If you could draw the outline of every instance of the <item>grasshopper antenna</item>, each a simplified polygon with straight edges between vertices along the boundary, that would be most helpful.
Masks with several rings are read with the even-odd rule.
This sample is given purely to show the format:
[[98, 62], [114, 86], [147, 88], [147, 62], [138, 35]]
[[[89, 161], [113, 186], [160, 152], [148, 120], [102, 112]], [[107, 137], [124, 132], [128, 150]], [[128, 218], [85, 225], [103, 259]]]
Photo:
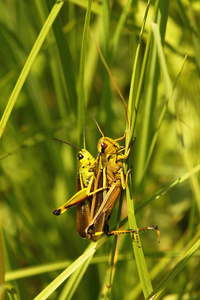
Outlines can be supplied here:
[[128, 107], [124, 98], [118, 86], [110, 69], [103, 55], [95, 37], [91, 28], [90, 26], [89, 29], [90, 34], [92, 37], [96, 46], [98, 52], [101, 60], [107, 71], [113, 84], [113, 85], [117, 92], [124, 105], [126, 118], [127, 126], [128, 131], [130, 131], [130, 120], [129, 116]]
[[93, 114], [91, 112], [92, 117], [96, 124], [99, 131], [104, 138], [105, 136], [100, 127], [95, 118]]
[[59, 142], [64, 143], [73, 147], [81, 151], [81, 148], [78, 147], [72, 144], [62, 140], [54, 138], [51, 138], [54, 140]]

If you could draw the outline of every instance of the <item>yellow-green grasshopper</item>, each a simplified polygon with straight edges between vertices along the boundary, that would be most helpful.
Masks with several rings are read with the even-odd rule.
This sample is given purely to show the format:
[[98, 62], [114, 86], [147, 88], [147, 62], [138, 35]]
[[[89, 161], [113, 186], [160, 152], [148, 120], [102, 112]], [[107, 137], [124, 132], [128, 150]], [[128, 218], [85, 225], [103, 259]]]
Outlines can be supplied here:
[[[95, 172], [94, 173], [95, 160], [93, 156], [85, 149], [81, 149], [74, 145], [64, 141], [57, 139], [53, 139], [55, 140], [69, 145], [79, 150], [78, 157], [78, 174], [77, 193], [73, 196], [64, 204], [58, 208], [53, 211], [54, 215], [58, 216], [63, 213], [71, 207], [77, 205], [77, 230], [80, 236], [84, 238], [86, 237], [85, 228], [89, 225], [90, 206], [91, 199], [90, 197], [98, 191], [93, 192], [94, 188]], [[102, 188], [98, 189], [102, 191]]]
[[[106, 233], [104, 227], [104, 232], [96, 231], [96, 225], [102, 217], [102, 216], [106, 215], [107, 224], [115, 203], [119, 195], [121, 188], [125, 189], [127, 185], [129, 170], [125, 177], [123, 170], [122, 161], [128, 158], [132, 145], [135, 140], [133, 141], [125, 154], [123, 154], [124, 148], [119, 145], [117, 142], [125, 138], [125, 134], [123, 137], [114, 140], [104, 135], [95, 119], [94, 119], [100, 132], [102, 135], [97, 145], [98, 155], [97, 162], [98, 160], [99, 172], [103, 172], [104, 184], [105, 188], [107, 185], [107, 190], [105, 189], [99, 193], [104, 195], [99, 208], [95, 215], [93, 213], [93, 217], [90, 223], [86, 229], [86, 232], [89, 237], [90, 233], [93, 237], [99, 235]], [[123, 230], [110, 231], [107, 225], [107, 235], [115, 235], [132, 232], [137, 244], [137, 231], [152, 230], [156, 230], [158, 237], [158, 242], [160, 238], [160, 231], [158, 226], [150, 226], [142, 228]]]

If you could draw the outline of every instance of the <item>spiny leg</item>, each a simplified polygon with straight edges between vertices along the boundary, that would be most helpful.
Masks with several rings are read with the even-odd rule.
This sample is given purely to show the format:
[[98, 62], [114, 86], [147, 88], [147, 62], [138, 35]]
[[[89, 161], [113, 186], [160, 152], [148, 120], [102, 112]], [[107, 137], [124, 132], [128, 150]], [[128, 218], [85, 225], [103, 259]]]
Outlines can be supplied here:
[[92, 228], [90, 228], [87, 233], [88, 234], [92, 236], [100, 236], [104, 235], [111, 236], [116, 235], [114, 236], [118, 235], [117, 236], [122, 234], [133, 233], [134, 239], [138, 247], [140, 247], [138, 243], [137, 233], [135, 229], [119, 230], [107, 231], [107, 230], [96, 232], [92, 232]]
[[160, 242], [160, 230], [158, 226], [146, 226], [148, 227], [138, 228], [137, 227], [137, 231], [145, 231], [156, 230], [157, 232], [157, 240], [159, 244]]
[[87, 233], [90, 234], [91, 236], [95, 236], [108, 235], [106, 236], [118, 235], [123, 234], [132, 233], [137, 246], [140, 248], [138, 241], [137, 232], [138, 231], [144, 231], [155, 230], [157, 231], [158, 239], [159, 244], [160, 242], [160, 231], [158, 227], [159, 226], [147, 226], [149, 227], [137, 228], [137, 230], [134, 229], [120, 230], [106, 231], [106, 230], [93, 233], [92, 230], [89, 232]]

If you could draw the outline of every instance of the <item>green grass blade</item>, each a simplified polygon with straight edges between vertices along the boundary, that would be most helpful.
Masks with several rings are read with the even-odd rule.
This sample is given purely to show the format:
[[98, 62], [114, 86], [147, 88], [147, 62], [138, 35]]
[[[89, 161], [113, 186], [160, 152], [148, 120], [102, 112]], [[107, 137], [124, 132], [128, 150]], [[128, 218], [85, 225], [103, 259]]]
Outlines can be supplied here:
[[[184, 236], [175, 244], [174, 251], [175, 252], [163, 252], [163, 259], [159, 261], [159, 263], [154, 266], [150, 272], [150, 275], [152, 280], [156, 278], [157, 278], [162, 271], [168, 269], [170, 265], [171, 266], [173, 265], [174, 266], [179, 262], [180, 258], [180, 252], [182, 249], [182, 245], [184, 241], [185, 244], [185, 238]], [[139, 296], [141, 292], [141, 286], [137, 284], [136, 288], [131, 291], [124, 300], [133, 299], [138, 299]], [[199, 226], [198, 225], [197, 232], [195, 235], [190, 241], [185, 249], [186, 252], [189, 249], [199, 240], [200, 234], [199, 230]], [[196, 253], [196, 256], [198, 256], [198, 253]]]
[[[152, 196], [152, 197], [145, 201], [141, 204], [136, 205], [135, 212], [136, 215], [138, 213], [146, 207], [152, 202], [158, 199], [162, 196], [164, 195], [175, 187], [182, 183], [189, 178], [194, 174], [200, 171], [200, 164], [199, 164], [191, 170], [185, 173], [179, 178], [175, 180], [175, 181], [168, 185]], [[123, 226], [128, 220], [128, 218], [124, 218], [120, 223], [119, 227]]]
[[[132, 244], [135, 258], [138, 272], [142, 288], [143, 293], [145, 297], [146, 298], [152, 291], [153, 290], [149, 274], [144, 256], [143, 250], [137, 246], [135, 242], [133, 236], [132, 238]], [[131, 197], [129, 187], [127, 187], [126, 191], [127, 203], [128, 219], [130, 228], [137, 228], [137, 225], [135, 217], [134, 208], [134, 204], [133, 206], [134, 201]], [[141, 244], [140, 238], [138, 234], [138, 242], [140, 246]]]
[[15, 104], [26, 79], [37, 56], [46, 37], [54, 21], [61, 9], [64, 3], [65, 2], [57, 2], [53, 7], [35, 43], [27, 59], [19, 77], [10, 97], [10, 98], [4, 112], [0, 122], [0, 139], [2, 135]]
[[[137, 163], [135, 169], [135, 178], [134, 182], [136, 195], [139, 193], [142, 186], [145, 175], [144, 171], [147, 165], [147, 156], [150, 156], [149, 151], [150, 144], [151, 140], [154, 130], [154, 114], [157, 108], [156, 107], [158, 99], [157, 98], [157, 93], [160, 71], [157, 58], [157, 50], [155, 41], [152, 36], [152, 32], [150, 28], [149, 31], [147, 43], [142, 69], [141, 76], [135, 102], [139, 103], [141, 95], [141, 91], [142, 85], [145, 90], [143, 98], [144, 103], [142, 109], [142, 113], [145, 117], [142, 122], [141, 127], [137, 129], [138, 135], [138, 153], [137, 151], [136, 156]], [[159, 27], [161, 38], [162, 44], [164, 39], [165, 35], [167, 19], [168, 15], [167, 13], [169, 4], [169, 1], [161, 2], [163, 1], [157, 1], [155, 6], [153, 19], [157, 22]], [[134, 130], [135, 122], [132, 125], [132, 130]], [[138, 109], [138, 103], [136, 108]]]
[[179, 184], [182, 183], [196, 173], [200, 171], [200, 164], [198, 165], [189, 171], [187, 172], [179, 178], [175, 180], [175, 181], [168, 185], [164, 188], [162, 189], [148, 200], [143, 203], [136, 208], [136, 212], [137, 212], [142, 209], [149, 204], [154, 200], [156, 200], [168, 192], [173, 188]]
[[150, 299], [151, 297], [155, 297], [152, 299], [156, 299], [163, 291], [168, 285], [171, 281], [172, 282], [175, 277], [183, 268], [188, 261], [200, 247], [200, 238], [182, 257], [180, 260], [173, 268], [163, 279], [160, 283], [154, 290], [153, 293], [146, 299]]
[[[147, 5], [140, 34], [134, 63], [133, 67], [129, 97], [128, 108], [129, 116], [131, 127], [131, 129], [127, 128], [126, 145], [129, 145], [133, 135], [134, 125], [136, 121], [137, 113], [139, 102], [134, 103], [134, 89], [136, 72], [141, 44], [143, 34], [146, 22], [150, 4], [150, 1], [148, 1]], [[142, 287], [143, 293], [146, 298], [152, 291], [152, 286], [142, 249], [143, 248], [138, 248], [132, 236], [132, 244], [139, 276]], [[135, 219], [133, 199], [131, 195], [131, 190], [130, 186], [127, 186], [126, 192], [127, 206], [129, 225], [130, 228], [137, 228], [137, 224]], [[140, 244], [140, 238], [139, 241]]]
[[143, 19], [143, 23], [140, 31], [139, 40], [137, 46], [134, 62], [133, 67], [131, 81], [129, 96], [128, 104], [128, 108], [130, 123], [130, 128], [127, 128], [126, 145], [128, 147], [131, 141], [132, 140], [136, 122], [138, 108], [139, 106], [139, 96], [134, 102], [134, 91], [136, 82], [135, 81], [136, 74], [136, 70], [138, 63], [139, 56], [141, 45], [143, 35], [146, 22], [150, 5], [150, 1], [148, 1], [146, 7], [145, 14]]
[[80, 60], [79, 78], [78, 87], [78, 126], [79, 140], [82, 135], [83, 126], [85, 121], [85, 108], [86, 110], [85, 103], [85, 80], [84, 82], [85, 74], [85, 68], [86, 54], [88, 42], [88, 32], [91, 14], [92, 0], [89, 0], [86, 14], [84, 26], [83, 31], [82, 42]]
[[132, 3], [132, 0], [128, 0], [126, 4], [125, 3], [124, 8], [120, 16], [120, 18], [117, 24], [117, 25], [112, 41], [112, 56], [114, 56], [118, 45], [119, 40], [121, 33], [122, 30], [128, 14], [130, 7]]
[[5, 277], [6, 282], [7, 282], [23, 278], [26, 278], [32, 276], [36, 276], [40, 274], [47, 273], [55, 271], [66, 268], [73, 262], [69, 260], [68, 261], [64, 261], [51, 264], [46, 264], [32, 267], [15, 270], [8, 272], [6, 272]]
[[2, 233], [1, 218], [0, 221], [0, 288], [2, 287], [2, 292], [1, 289], [0, 290], [0, 299], [3, 299], [4, 291], [5, 275], [4, 257], [3, 248], [3, 244]]
[[196, 62], [196, 66], [198, 73], [199, 75], [200, 73], [200, 59], [199, 55], [200, 47], [200, 41], [198, 33], [198, 26], [195, 19], [195, 15], [193, 5], [192, 3], [189, 3], [190, 21], [189, 21], [192, 26], [192, 29], [190, 29], [194, 49]]
[[167, 97], [167, 100], [169, 100], [172, 94], [172, 88], [171, 83], [168, 72], [167, 67], [167, 66], [164, 54], [163, 47], [161, 42], [161, 38], [159, 30], [159, 28], [158, 24], [154, 23], [152, 23], [152, 28], [156, 45], [158, 53], [160, 65], [160, 67], [162, 71], [165, 84], [166, 93]]
[[[65, 84], [67, 89], [69, 101], [71, 106], [72, 111], [73, 111], [75, 115], [77, 111], [77, 99], [76, 84], [75, 77], [71, 55], [68, 44], [67, 39], [63, 31], [61, 19], [60, 15], [58, 15], [58, 16], [53, 24], [52, 28], [53, 28], [55, 38], [59, 53], [59, 57], [61, 62], [61, 66], [64, 76]], [[47, 5], [50, 11], [52, 6], [55, 2], [52, 0], [47, 2]]]
[[[175, 89], [178, 79], [180, 76], [183, 70], [183, 65], [184, 67], [187, 57], [186, 55], [183, 61], [183, 63], [174, 83], [172, 92], [169, 99], [166, 100], [159, 117], [155, 131], [150, 145], [149, 148], [148, 156], [147, 156], [145, 164], [143, 169], [143, 173], [142, 178], [146, 172], [148, 167], [155, 148], [156, 142], [158, 138], [159, 131], [162, 125], [165, 115], [168, 106], [168, 102], [171, 101], [174, 89]], [[166, 80], [166, 88], [169, 84], [170, 91], [171, 89], [171, 88], [169, 76], [167, 72], [167, 70], [166, 70], [162, 73], [167, 73], [165, 74]], [[165, 66], [165, 63], [164, 64]]]
[[85, 252], [74, 262], [65, 270], [53, 281], [39, 294], [34, 298], [34, 300], [38, 300], [47, 299], [56, 289], [59, 286], [77, 269], [89, 258], [94, 255], [94, 254], [96, 250], [96, 244], [91, 244]]
[[58, 300], [72, 299], [72, 296], [73, 298], [75, 292], [79, 285], [80, 281], [81, 281], [83, 276], [84, 276], [87, 269], [91, 262], [92, 258], [92, 256], [91, 256], [75, 271], [69, 279], [67, 283], [59, 297]]

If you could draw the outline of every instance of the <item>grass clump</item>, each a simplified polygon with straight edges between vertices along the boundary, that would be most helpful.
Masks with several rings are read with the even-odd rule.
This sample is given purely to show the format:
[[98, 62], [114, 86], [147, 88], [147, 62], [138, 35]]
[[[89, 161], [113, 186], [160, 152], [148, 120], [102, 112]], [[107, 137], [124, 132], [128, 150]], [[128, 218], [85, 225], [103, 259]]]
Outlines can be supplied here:
[[[162, 294], [162, 299], [199, 299], [199, 292], [199, 214], [200, 210], [199, 185], [199, 78], [199, 43], [198, 30], [199, 4], [163, 1], [147, 2], [116, 2], [71, 1], [22, 2], [16, 6], [15, 1], [1, 2], [0, 9], [2, 26], [1, 35], [1, 73], [0, 86], [1, 90], [0, 151], [1, 167], [0, 183], [1, 190], [0, 298], [15, 299], [154, 299]], [[96, 157], [96, 146], [100, 135], [92, 118], [91, 112], [103, 127], [106, 135], [114, 139], [123, 135], [126, 128], [127, 147], [136, 135], [137, 140], [124, 168], [133, 165], [133, 169], [126, 192], [127, 201], [118, 200], [111, 218], [110, 227], [115, 228], [122, 225], [131, 228], [159, 225], [161, 232], [161, 245], [156, 244], [156, 238], [153, 232], [139, 234], [140, 249], [129, 235], [101, 239], [96, 243], [90, 243], [77, 235], [75, 209], [56, 219], [51, 212], [76, 192], [77, 170], [76, 151], [65, 145], [56, 144], [51, 138], [56, 137], [81, 147], [83, 146], [82, 132], [85, 124], [87, 149]], [[122, 98], [128, 106], [128, 124]]]

